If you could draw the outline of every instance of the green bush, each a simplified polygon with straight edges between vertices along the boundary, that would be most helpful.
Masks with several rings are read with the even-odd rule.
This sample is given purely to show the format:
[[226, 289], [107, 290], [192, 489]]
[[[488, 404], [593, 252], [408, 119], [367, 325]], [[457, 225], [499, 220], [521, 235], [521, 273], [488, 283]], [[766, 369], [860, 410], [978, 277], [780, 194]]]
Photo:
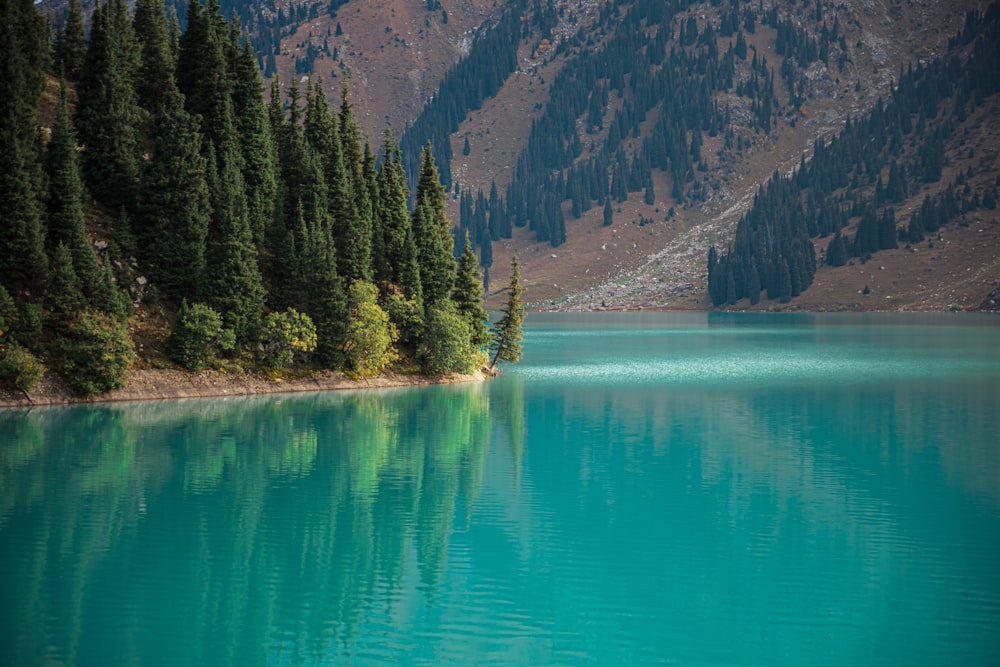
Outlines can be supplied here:
[[317, 332], [313, 322], [307, 314], [299, 312], [289, 307], [284, 313], [271, 313], [265, 318], [261, 331], [260, 349], [262, 364], [270, 368], [277, 369], [291, 365], [297, 356], [301, 357], [315, 351], [317, 344]]
[[127, 325], [116, 317], [91, 309], [86, 309], [69, 322], [65, 335], [58, 340], [56, 347], [61, 371], [74, 391], [83, 394], [98, 393], [122, 387], [134, 356], [134, 348], [128, 333]]
[[405, 350], [410, 352], [415, 351], [423, 331], [423, 309], [420, 303], [415, 299], [408, 299], [396, 289], [392, 289], [384, 299], [384, 309], [388, 315], [391, 322], [396, 326], [398, 334], [397, 347], [401, 350]]
[[197, 370], [204, 366], [210, 358], [219, 351], [231, 351], [235, 346], [235, 336], [231, 330], [223, 328], [221, 316], [213, 309], [205, 304], [197, 303], [189, 305], [184, 301], [168, 340], [168, 351], [171, 359], [181, 366], [190, 370]]
[[[0, 384], [9, 389], [27, 394], [35, 387], [45, 372], [45, 367], [31, 352], [16, 343], [11, 342], [4, 345], [0, 343]], [[0, 336], [4, 333], [0, 330]]]
[[472, 344], [469, 324], [457, 311], [453, 304], [446, 302], [429, 309], [426, 325], [426, 332], [421, 350], [421, 359], [426, 371], [433, 374], [441, 374], [454, 372], [469, 373], [474, 370], [477, 359], [477, 350]]
[[358, 377], [371, 377], [378, 374], [398, 358], [398, 353], [394, 346], [398, 336], [396, 327], [390, 320], [388, 315], [377, 303], [377, 288], [373, 284], [356, 279], [351, 285], [348, 294], [349, 317], [345, 332], [344, 352], [347, 369]]

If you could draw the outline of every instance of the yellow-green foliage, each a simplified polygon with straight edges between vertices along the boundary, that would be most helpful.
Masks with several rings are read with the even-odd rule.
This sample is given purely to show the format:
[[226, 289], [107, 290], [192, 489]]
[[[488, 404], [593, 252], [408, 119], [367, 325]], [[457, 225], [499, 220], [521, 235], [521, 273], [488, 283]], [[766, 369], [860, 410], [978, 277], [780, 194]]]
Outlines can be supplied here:
[[272, 368], [281, 368], [289, 365], [298, 357], [307, 355], [315, 350], [317, 345], [317, 336], [316, 329], [310, 317], [306, 313], [301, 313], [289, 307], [284, 313], [270, 313], [264, 320], [261, 332], [261, 340], [262, 360], [265, 365]]
[[171, 358], [181, 366], [190, 370], [197, 370], [204, 366], [217, 350], [232, 350], [235, 345], [235, 337], [231, 329], [223, 329], [221, 316], [213, 309], [205, 304], [195, 303], [189, 305], [185, 299], [168, 340], [168, 347]]
[[57, 344], [58, 354], [61, 360], [61, 371], [75, 391], [82, 394], [99, 393], [124, 386], [125, 377], [134, 357], [134, 350], [126, 324], [117, 318], [92, 309], [86, 309], [68, 324], [66, 333]]
[[348, 298], [349, 315], [345, 333], [344, 354], [347, 369], [358, 377], [371, 377], [378, 374], [398, 358], [398, 353], [394, 346], [398, 336], [397, 330], [387, 314], [377, 303], [377, 289], [373, 284], [356, 279], [350, 286]]
[[472, 342], [469, 324], [449, 301], [429, 308], [426, 326], [427, 330], [421, 354], [424, 367], [429, 373], [440, 374], [455, 372], [468, 373], [474, 370], [478, 351]]
[[5, 345], [2, 342], [3, 331], [0, 329], [0, 385], [19, 392], [27, 393], [32, 390], [44, 374], [45, 366], [30, 352], [16, 343], [11, 342]]

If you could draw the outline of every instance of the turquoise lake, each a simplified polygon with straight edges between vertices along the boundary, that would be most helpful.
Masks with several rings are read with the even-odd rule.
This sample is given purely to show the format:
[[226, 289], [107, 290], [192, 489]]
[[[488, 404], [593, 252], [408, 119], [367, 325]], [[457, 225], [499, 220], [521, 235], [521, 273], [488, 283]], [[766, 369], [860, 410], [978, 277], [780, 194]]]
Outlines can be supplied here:
[[0, 665], [950, 665], [1000, 665], [1000, 318], [984, 315], [531, 314], [526, 323], [524, 360], [488, 383], [389, 390], [0, 410]]

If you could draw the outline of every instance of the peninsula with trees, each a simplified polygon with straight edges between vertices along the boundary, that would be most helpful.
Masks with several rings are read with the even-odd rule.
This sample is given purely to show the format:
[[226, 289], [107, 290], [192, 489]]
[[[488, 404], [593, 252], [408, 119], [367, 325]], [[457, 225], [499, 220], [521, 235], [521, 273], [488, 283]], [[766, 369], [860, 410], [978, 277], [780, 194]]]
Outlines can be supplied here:
[[189, 3], [184, 31], [159, 0], [139, 0], [132, 13], [124, 0], [109, 0], [94, 9], [88, 39], [78, 2], [71, 0], [68, 18], [55, 35], [30, 0], [7, 0], [0, 21], [0, 258], [0, 384], [28, 396], [48, 368], [63, 378], [77, 395], [96, 395], [123, 387], [138, 359], [141, 370], [253, 372], [275, 379], [330, 372], [365, 381], [387, 372], [416, 378], [469, 373], [519, 356], [521, 305], [518, 285], [496, 331], [489, 330], [479, 261], [467, 236], [456, 240], [445, 212], [445, 193], [429, 141], [422, 149], [415, 192], [407, 185], [401, 148], [388, 127], [377, 150], [363, 138], [344, 76], [339, 109], [329, 106], [323, 80], [310, 78], [284, 86], [276, 76], [266, 97], [256, 57], [235, 19], [223, 19], [216, 0]]

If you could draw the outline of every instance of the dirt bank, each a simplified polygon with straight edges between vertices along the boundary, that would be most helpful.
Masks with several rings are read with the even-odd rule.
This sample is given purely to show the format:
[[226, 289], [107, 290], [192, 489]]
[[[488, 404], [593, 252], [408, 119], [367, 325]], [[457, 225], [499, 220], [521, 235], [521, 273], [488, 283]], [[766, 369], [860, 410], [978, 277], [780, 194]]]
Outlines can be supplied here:
[[85, 396], [75, 395], [62, 379], [48, 372], [28, 396], [0, 390], [0, 408], [25, 407], [62, 404], [248, 395], [275, 393], [396, 387], [482, 381], [485, 376], [479, 372], [469, 375], [453, 374], [433, 377], [395, 373], [389, 373], [365, 380], [354, 380], [342, 373], [325, 371], [302, 378], [272, 380], [258, 373], [242, 372], [227, 373], [210, 370], [191, 372], [170, 369], [131, 371], [124, 388], [104, 393]]

